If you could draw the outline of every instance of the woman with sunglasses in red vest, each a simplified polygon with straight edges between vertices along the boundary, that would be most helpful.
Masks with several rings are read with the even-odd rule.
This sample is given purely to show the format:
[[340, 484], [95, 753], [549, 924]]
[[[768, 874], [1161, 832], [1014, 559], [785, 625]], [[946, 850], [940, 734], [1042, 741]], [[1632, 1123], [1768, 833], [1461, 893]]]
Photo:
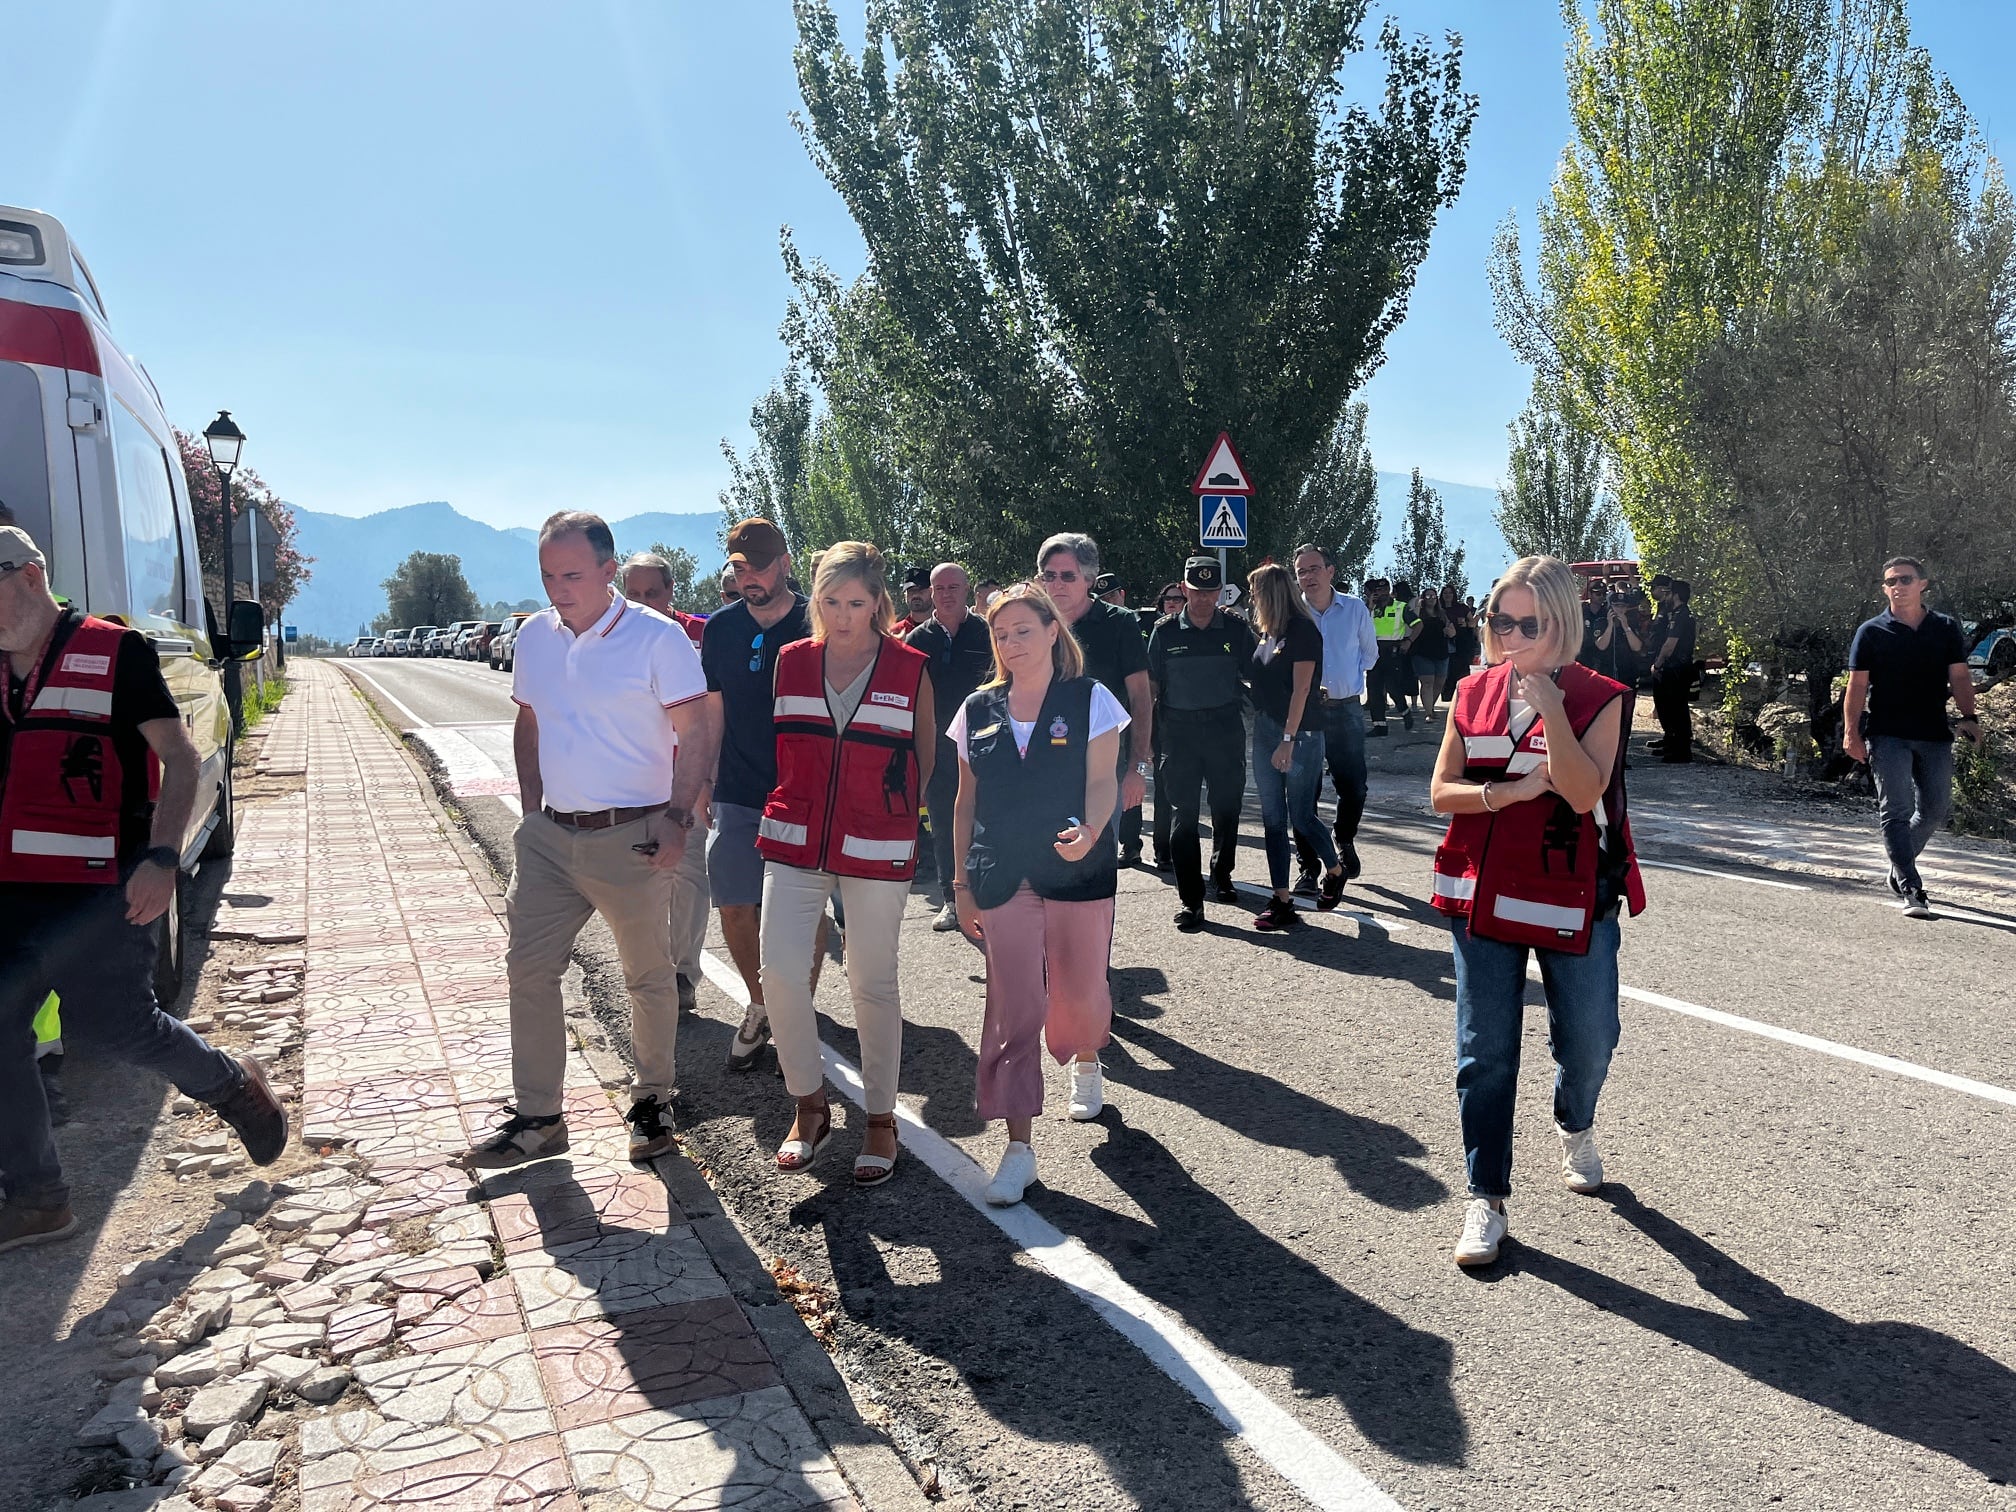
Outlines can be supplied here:
[[903, 1029], [898, 986], [898, 938], [915, 866], [920, 792], [931, 771], [937, 734], [926, 657], [889, 633], [894, 619], [882, 554], [867, 542], [840, 542], [819, 555], [810, 606], [812, 636], [783, 647], [775, 664], [774, 703], [778, 781], [759, 819], [757, 845], [766, 862], [761, 917], [761, 977], [775, 1049], [797, 1111], [791, 1130], [775, 1156], [778, 1169], [797, 1172], [811, 1166], [833, 1136], [822, 1055], [810, 984], [818, 925], [836, 886], [847, 916], [846, 968], [855, 1011], [868, 1128], [853, 1171], [856, 1185], [879, 1185], [893, 1174], [898, 1146], [894, 1113]]
[[1603, 1167], [1592, 1136], [1596, 1106], [1619, 1035], [1617, 958], [1620, 903], [1639, 914], [1645, 902], [1626, 817], [1623, 760], [1632, 703], [1626, 686], [1575, 663], [1584, 630], [1577, 580], [1565, 562], [1543, 556], [1521, 558], [1494, 586], [1481, 617], [1487, 670], [1460, 683], [1431, 784], [1432, 806], [1452, 819], [1435, 859], [1434, 904], [1452, 917], [1457, 992], [1457, 1084], [1470, 1198], [1454, 1259], [1463, 1266], [1491, 1264], [1507, 1229], [1514, 1111], [1529, 950], [1539, 959], [1556, 1071], [1553, 1114], [1563, 1149], [1562, 1178], [1571, 1191], [1590, 1194], [1603, 1183]]

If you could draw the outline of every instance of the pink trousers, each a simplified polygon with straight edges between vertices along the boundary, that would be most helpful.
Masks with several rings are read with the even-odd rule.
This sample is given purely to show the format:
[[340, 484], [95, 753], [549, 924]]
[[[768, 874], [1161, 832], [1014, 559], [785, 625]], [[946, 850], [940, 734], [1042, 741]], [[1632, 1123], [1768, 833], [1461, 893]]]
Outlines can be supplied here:
[[1007, 903], [980, 913], [988, 965], [986, 1004], [977, 1075], [977, 1108], [983, 1119], [1033, 1118], [1043, 1111], [1044, 1079], [1039, 1042], [1046, 1039], [1051, 1056], [1060, 1063], [1100, 1049], [1108, 1042], [1112, 1009], [1107, 977], [1115, 909], [1114, 899], [1065, 902], [1042, 900], [1025, 883]]

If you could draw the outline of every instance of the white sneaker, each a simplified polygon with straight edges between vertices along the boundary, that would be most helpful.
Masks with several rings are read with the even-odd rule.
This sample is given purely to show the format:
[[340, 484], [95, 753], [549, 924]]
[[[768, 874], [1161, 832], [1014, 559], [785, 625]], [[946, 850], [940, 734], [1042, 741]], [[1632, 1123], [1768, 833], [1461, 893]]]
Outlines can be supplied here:
[[1493, 1208], [1488, 1199], [1471, 1199], [1466, 1209], [1463, 1231], [1454, 1249], [1454, 1260], [1460, 1266], [1483, 1266], [1495, 1262], [1499, 1255], [1500, 1243], [1508, 1231], [1508, 1217], [1504, 1211]]
[[1030, 1144], [1011, 1141], [1006, 1147], [994, 1177], [983, 1193], [989, 1205], [1008, 1206], [1021, 1202], [1027, 1187], [1036, 1180], [1036, 1162]]
[[1563, 1146], [1562, 1179], [1570, 1190], [1585, 1194], [1596, 1192], [1604, 1181], [1604, 1168], [1594, 1140], [1593, 1128], [1573, 1133], [1556, 1128]]
[[1103, 1069], [1097, 1061], [1089, 1063], [1074, 1061], [1069, 1065], [1070, 1087], [1067, 1115], [1074, 1121], [1088, 1121], [1097, 1117], [1103, 1109]]
[[955, 903], [949, 897], [933, 919], [931, 927], [934, 931], [943, 932], [959, 929], [958, 915]]
[[746, 1072], [753, 1068], [765, 1045], [770, 1042], [772, 1034], [764, 1004], [751, 1004], [746, 1008], [744, 1020], [731, 1042], [728, 1057], [728, 1069], [734, 1072]]

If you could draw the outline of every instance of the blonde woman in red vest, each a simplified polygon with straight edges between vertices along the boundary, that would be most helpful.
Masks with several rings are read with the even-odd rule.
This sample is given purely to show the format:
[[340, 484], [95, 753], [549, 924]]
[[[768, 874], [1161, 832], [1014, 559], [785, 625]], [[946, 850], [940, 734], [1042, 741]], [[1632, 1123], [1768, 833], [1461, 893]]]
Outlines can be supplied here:
[[782, 648], [776, 664], [774, 702], [778, 779], [759, 820], [757, 844], [766, 861], [761, 918], [761, 977], [776, 1053], [798, 1110], [775, 1162], [785, 1172], [808, 1169], [834, 1133], [810, 982], [819, 921], [836, 887], [847, 917], [846, 967], [855, 1012], [868, 1126], [853, 1172], [858, 1186], [879, 1185], [893, 1174], [898, 1148], [895, 1111], [902, 1038], [897, 941], [916, 860], [919, 794], [931, 771], [937, 734], [925, 656], [889, 634], [894, 619], [883, 556], [868, 542], [840, 542], [819, 555], [809, 610], [813, 635]]
[[1508, 1225], [1513, 1120], [1529, 950], [1541, 966], [1556, 1072], [1553, 1114], [1563, 1151], [1562, 1180], [1573, 1192], [1595, 1192], [1604, 1178], [1592, 1131], [1596, 1106], [1619, 1035], [1617, 958], [1620, 903], [1642, 912], [1644, 899], [1626, 816], [1622, 759], [1632, 703], [1625, 686], [1575, 663], [1584, 630], [1577, 580], [1567, 565], [1554, 557], [1525, 557], [1498, 580], [1480, 618], [1488, 670], [1460, 683], [1431, 784], [1431, 802], [1452, 821], [1435, 858], [1434, 906], [1452, 916], [1457, 992], [1457, 1084], [1470, 1198], [1454, 1259], [1466, 1267], [1494, 1262]]

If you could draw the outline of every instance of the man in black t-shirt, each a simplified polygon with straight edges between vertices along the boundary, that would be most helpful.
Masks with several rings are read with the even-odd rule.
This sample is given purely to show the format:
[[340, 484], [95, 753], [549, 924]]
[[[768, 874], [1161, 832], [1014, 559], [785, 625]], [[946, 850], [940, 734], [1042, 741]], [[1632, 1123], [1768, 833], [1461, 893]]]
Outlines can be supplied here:
[[[146, 637], [62, 606], [49, 593], [44, 555], [19, 527], [0, 527], [0, 846], [0, 1166], [9, 1187], [0, 1215], [0, 1251], [64, 1238], [77, 1229], [35, 1058], [34, 1018], [52, 987], [61, 997], [66, 1033], [162, 1074], [192, 1099], [209, 1104], [240, 1136], [253, 1162], [270, 1165], [286, 1146], [287, 1118], [256, 1060], [216, 1050], [158, 1006], [152, 991], [159, 920], [173, 901], [202, 765]], [[149, 769], [159, 760], [159, 797], [150, 799]]]
[[[1933, 918], [1917, 866], [1917, 857], [1950, 813], [1954, 730], [1979, 745], [1981, 738], [1964, 636], [1957, 620], [1928, 608], [1922, 601], [1929, 582], [1921, 561], [1899, 557], [1884, 563], [1881, 581], [1889, 608], [1858, 627], [1849, 652], [1850, 677], [1844, 705], [1844, 750], [1853, 759], [1868, 763], [1876, 784], [1891, 890], [1906, 900], [1905, 914], [1914, 918]], [[1962, 711], [1957, 726], [1949, 727], [1945, 710], [1949, 695]]]
[[1651, 588], [1661, 607], [1649, 643], [1653, 658], [1650, 668], [1654, 709], [1663, 733], [1658, 749], [1662, 761], [1673, 765], [1692, 762], [1692, 732], [1691, 709], [1696, 643], [1696, 621], [1690, 607], [1691, 583], [1661, 574], [1652, 580]]
[[[721, 916], [724, 941], [749, 994], [750, 1004], [728, 1054], [731, 1070], [751, 1070], [770, 1035], [760, 975], [760, 914], [764, 867], [755, 843], [762, 810], [777, 782], [773, 712], [773, 672], [781, 646], [810, 636], [807, 600], [789, 587], [791, 562], [782, 533], [766, 519], [755, 517], [738, 522], [727, 538], [730, 565], [741, 597], [709, 616], [702, 634], [701, 659], [709, 696], [719, 703], [722, 738], [713, 798], [714, 830], [708, 841], [708, 878], [711, 897]], [[824, 950], [824, 918], [813, 957], [815, 979]]]
[[960, 763], [957, 751], [945, 732], [968, 698], [992, 672], [992, 640], [986, 623], [968, 609], [970, 581], [965, 569], [957, 563], [941, 563], [930, 572], [928, 581], [932, 605], [931, 614], [907, 636], [907, 644], [929, 657], [927, 671], [932, 687], [939, 750], [924, 800], [930, 821], [932, 852], [943, 897], [932, 928], [943, 933], [959, 928], [953, 896], [954, 870], [953, 813], [956, 801]]
[[1121, 865], [1137, 865], [1141, 855], [1141, 809], [1152, 768], [1152, 702], [1145, 647], [1137, 618], [1126, 610], [1096, 599], [1092, 591], [1099, 572], [1098, 546], [1089, 535], [1064, 532], [1047, 539], [1039, 550], [1038, 577], [1079, 643], [1085, 659], [1085, 674], [1102, 683], [1127, 708], [1131, 721], [1121, 753], [1118, 834]]

